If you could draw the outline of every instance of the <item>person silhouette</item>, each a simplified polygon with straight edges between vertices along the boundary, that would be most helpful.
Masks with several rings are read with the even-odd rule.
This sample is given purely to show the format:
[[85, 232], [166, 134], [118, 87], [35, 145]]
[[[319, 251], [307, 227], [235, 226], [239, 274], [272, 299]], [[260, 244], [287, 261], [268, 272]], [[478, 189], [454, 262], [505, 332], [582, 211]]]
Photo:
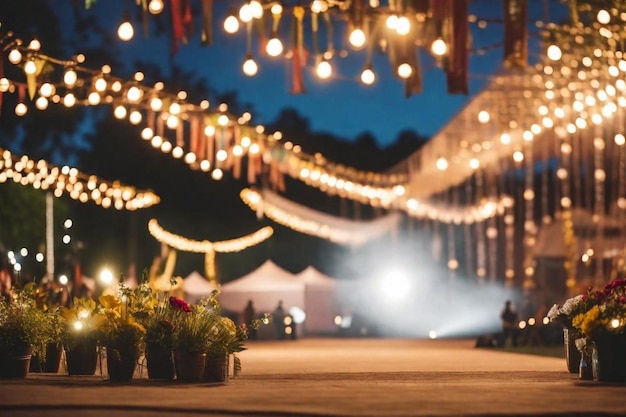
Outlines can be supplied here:
[[242, 317], [243, 324], [247, 325], [248, 331], [248, 338], [251, 340], [257, 340], [257, 329], [251, 326], [252, 322], [256, 319], [256, 314], [254, 306], [252, 300], [248, 300], [248, 302], [243, 312]]
[[499, 344], [500, 347], [504, 347], [506, 341], [510, 338], [513, 347], [517, 347], [518, 329], [517, 314], [510, 300], [507, 300], [503, 309], [500, 315], [502, 322], [502, 332]]
[[276, 333], [277, 338], [282, 340], [286, 338], [284, 320], [285, 316], [285, 312], [283, 306], [283, 301], [279, 300], [277, 307], [274, 310], [271, 315], [274, 326]]

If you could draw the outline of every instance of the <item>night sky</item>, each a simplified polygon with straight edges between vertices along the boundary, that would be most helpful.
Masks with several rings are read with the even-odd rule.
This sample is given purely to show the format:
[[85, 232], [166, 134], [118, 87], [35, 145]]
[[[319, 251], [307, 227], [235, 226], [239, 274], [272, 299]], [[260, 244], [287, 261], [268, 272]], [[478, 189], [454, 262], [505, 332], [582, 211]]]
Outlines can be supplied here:
[[[330, 80], [319, 80], [313, 73], [312, 64], [303, 71], [307, 94], [296, 95], [289, 93], [289, 59], [257, 56], [258, 42], [253, 41], [253, 49], [260, 70], [254, 78], [242, 74], [241, 65], [245, 57], [246, 43], [245, 31], [242, 26], [237, 34], [229, 35], [223, 31], [222, 22], [226, 15], [225, 2], [216, 2], [214, 10], [214, 42], [212, 46], [200, 46], [200, 17], [194, 20], [194, 29], [187, 45], [182, 45], [177, 54], [171, 56], [171, 38], [167, 32], [157, 37], [153, 20], [149, 38], [143, 36], [138, 19], [138, 10], [133, 2], [118, 0], [98, 0], [92, 8], [82, 12], [94, 14], [100, 18], [104, 27], [115, 33], [124, 13], [124, 6], [129, 7], [135, 18], [135, 37], [128, 43], [119, 42], [118, 48], [131, 59], [136, 58], [158, 62], [165, 62], [170, 59], [178, 65], [195, 71], [200, 76], [204, 77], [212, 87], [221, 92], [236, 91], [241, 102], [252, 105], [254, 122], [260, 124], [272, 122], [283, 107], [292, 107], [309, 119], [312, 130], [319, 132], [328, 132], [349, 140], [365, 132], [372, 133], [382, 147], [393, 142], [399, 132], [412, 130], [423, 136], [431, 136], [444, 126], [488, 80], [490, 75], [501, 68], [502, 50], [498, 45], [502, 42], [503, 24], [491, 21], [501, 19], [503, 2], [499, 0], [475, 0], [470, 2], [470, 12], [490, 21], [486, 28], [480, 30], [475, 23], [470, 25], [473, 49], [483, 49], [484, 53], [470, 55], [470, 95], [447, 95], [445, 74], [435, 66], [426, 52], [420, 51], [424, 77], [422, 93], [405, 98], [403, 83], [392, 75], [387, 57], [381, 54], [375, 55], [373, 63], [378, 79], [373, 86], [363, 86], [358, 79], [366, 58], [363, 51], [351, 52], [347, 58], [335, 58], [335, 75]], [[546, 17], [544, 0], [529, 0], [529, 21]], [[69, 22], [71, 2], [59, 2], [57, 10], [64, 21]], [[553, 0], [548, 16], [551, 20], [565, 8]], [[535, 37], [531, 37], [530, 60], [536, 56]], [[170, 15], [163, 13], [159, 18], [170, 29]], [[280, 25], [289, 28], [290, 20], [284, 17]], [[89, 55], [84, 66], [89, 67]], [[287, 138], [297, 142], [298, 138]]]

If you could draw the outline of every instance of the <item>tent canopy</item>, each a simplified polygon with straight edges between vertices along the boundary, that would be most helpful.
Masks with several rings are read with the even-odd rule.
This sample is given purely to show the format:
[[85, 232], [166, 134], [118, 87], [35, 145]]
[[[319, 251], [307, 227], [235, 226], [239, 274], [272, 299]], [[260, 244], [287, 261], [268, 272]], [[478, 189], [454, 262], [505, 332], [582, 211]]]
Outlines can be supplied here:
[[336, 285], [336, 281], [333, 279], [322, 273], [312, 266], [309, 266], [295, 276], [299, 281], [304, 283], [308, 287], [323, 287], [331, 289], [334, 289]]
[[196, 271], [194, 271], [184, 278], [183, 284], [184, 292], [191, 295], [197, 295], [201, 296], [210, 294], [215, 288], [208, 280], [204, 278], [201, 274]]

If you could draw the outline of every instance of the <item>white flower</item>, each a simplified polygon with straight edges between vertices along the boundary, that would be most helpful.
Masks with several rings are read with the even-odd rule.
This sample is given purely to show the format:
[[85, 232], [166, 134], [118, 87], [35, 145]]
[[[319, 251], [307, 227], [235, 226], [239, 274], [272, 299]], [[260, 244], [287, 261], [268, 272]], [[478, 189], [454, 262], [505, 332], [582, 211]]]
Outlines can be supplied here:
[[580, 338], [575, 340], [575, 344], [577, 349], [581, 352], [583, 352], [584, 348], [587, 346], [587, 342], [585, 338]]
[[569, 299], [565, 301], [563, 305], [560, 309], [560, 313], [565, 315], [568, 316], [572, 313], [573, 309], [579, 304], [583, 297], [583, 295], [581, 294]]
[[554, 321], [560, 313], [559, 307], [558, 304], [554, 304], [550, 309], [546, 315], [550, 321]]

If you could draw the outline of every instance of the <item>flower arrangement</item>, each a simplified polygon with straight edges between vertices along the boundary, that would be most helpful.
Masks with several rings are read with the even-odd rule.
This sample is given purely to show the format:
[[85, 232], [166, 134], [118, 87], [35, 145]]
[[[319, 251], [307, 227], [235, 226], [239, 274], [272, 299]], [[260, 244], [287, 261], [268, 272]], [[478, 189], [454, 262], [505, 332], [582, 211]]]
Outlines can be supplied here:
[[61, 342], [66, 348], [71, 350], [79, 345], [93, 345], [97, 344], [98, 338], [98, 332], [102, 326], [103, 316], [98, 313], [96, 302], [91, 298], [82, 298], [74, 297], [71, 306], [67, 308], [61, 308], [60, 316], [62, 325], [61, 334]]
[[548, 319], [552, 322], [558, 322], [568, 328], [572, 328], [572, 319], [578, 314], [583, 311], [586, 311], [588, 302], [584, 301], [583, 303], [583, 295], [578, 295], [568, 299], [560, 307], [558, 304], [554, 304], [548, 312], [547, 315]]
[[593, 339], [604, 334], [625, 334], [626, 322], [626, 279], [619, 279], [611, 282], [606, 285], [603, 290], [588, 291], [581, 299], [586, 308], [577, 310], [572, 319], [572, 326], [581, 331], [582, 334]]
[[206, 352], [211, 343], [210, 334], [215, 321], [213, 317], [206, 313], [206, 309], [204, 305], [190, 305], [180, 298], [174, 297], [169, 297], [169, 303], [173, 310], [173, 322], [174, 326], [173, 339], [173, 348], [178, 351], [193, 352]]
[[33, 283], [29, 283], [23, 288], [15, 291], [14, 299], [10, 301], [0, 297], [0, 356], [10, 353], [29, 348], [43, 360], [45, 357], [46, 345], [50, 339], [50, 321], [45, 311], [38, 307], [35, 298], [35, 288]]
[[128, 303], [128, 299], [124, 299], [114, 295], [103, 295], [99, 297], [99, 313], [103, 319], [99, 329], [100, 343], [105, 346], [116, 348], [139, 347], [146, 330], [135, 318], [131, 313]]

